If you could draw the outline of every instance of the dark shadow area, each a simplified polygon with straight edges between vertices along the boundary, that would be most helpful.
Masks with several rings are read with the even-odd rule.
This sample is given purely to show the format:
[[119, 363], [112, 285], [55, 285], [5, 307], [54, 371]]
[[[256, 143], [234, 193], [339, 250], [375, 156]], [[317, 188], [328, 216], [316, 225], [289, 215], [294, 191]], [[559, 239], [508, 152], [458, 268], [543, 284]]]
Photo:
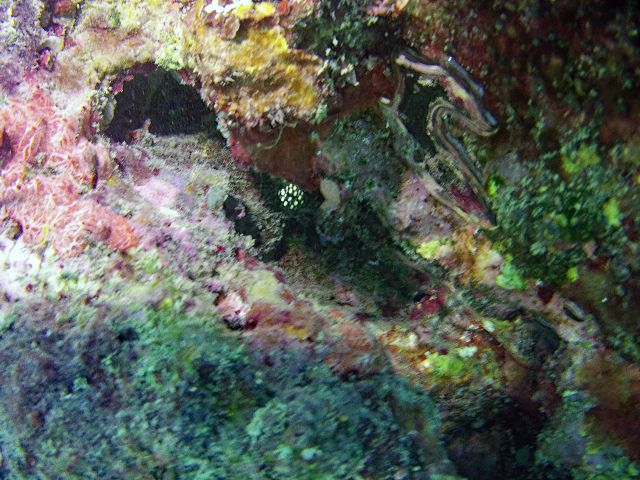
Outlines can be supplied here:
[[387, 227], [383, 224], [369, 201], [359, 197], [348, 198], [338, 210], [326, 215], [321, 208], [323, 198], [319, 192], [304, 192], [304, 200], [299, 206], [292, 208], [283, 205], [278, 193], [289, 183], [264, 173], [256, 173], [256, 181], [262, 197], [269, 207], [285, 215], [287, 219], [282, 245], [272, 255], [276, 260], [285, 254], [291, 244], [301, 247], [317, 264], [324, 271], [348, 284], [361, 294], [374, 300], [385, 315], [391, 315], [412, 298], [415, 293], [428, 279], [424, 273], [416, 269], [403, 256]]
[[411, 134], [428, 153], [432, 155], [436, 153], [435, 147], [427, 132], [427, 116], [430, 104], [436, 99], [440, 97], [446, 97], [446, 93], [440, 86], [423, 84], [419, 82], [420, 77], [413, 73], [405, 70], [405, 91], [403, 99], [400, 106], [400, 111], [404, 125]]
[[139, 74], [124, 84], [122, 91], [115, 96], [116, 103], [113, 118], [105, 130], [106, 135], [116, 142], [128, 142], [132, 140], [132, 132], [143, 127], [146, 121], [149, 120], [149, 132], [156, 135], [173, 135], [203, 133], [212, 136], [219, 135], [216, 128], [215, 114], [206, 105], [195, 88], [180, 82], [174, 74], [160, 69], [147, 74]]

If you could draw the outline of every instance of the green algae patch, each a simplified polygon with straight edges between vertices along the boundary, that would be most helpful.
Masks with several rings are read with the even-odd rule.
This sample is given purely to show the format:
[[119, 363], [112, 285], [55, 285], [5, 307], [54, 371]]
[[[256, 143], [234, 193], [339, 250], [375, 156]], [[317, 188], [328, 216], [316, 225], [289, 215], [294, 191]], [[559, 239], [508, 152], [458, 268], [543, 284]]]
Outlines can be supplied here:
[[[439, 416], [427, 393], [390, 374], [364, 380], [344, 381], [321, 362], [299, 356], [296, 352], [251, 352], [214, 316], [193, 315], [164, 302], [158, 309], [117, 309], [86, 327], [57, 332], [55, 341], [37, 344], [30, 341], [38, 334], [24, 324], [0, 337], [0, 359], [6, 367], [0, 374], [3, 384], [21, 390], [18, 398], [4, 390], [0, 394], [0, 440], [3, 446], [3, 464], [11, 470], [13, 478], [117, 479], [150, 474], [190, 480], [209, 478], [261, 480], [268, 475], [283, 478], [344, 480], [361, 476], [383, 480], [398, 471], [452, 473], [439, 439]], [[277, 363], [268, 367], [260, 358], [268, 353]]]
[[499, 384], [499, 373], [496, 355], [489, 349], [480, 350], [475, 345], [457, 347], [444, 354], [433, 352], [426, 352], [420, 366], [427, 372], [429, 381], [437, 385], [443, 382], [463, 383], [472, 382], [495, 385]]
[[561, 156], [562, 168], [567, 175], [575, 175], [579, 174], [588, 168], [593, 167], [601, 163], [601, 159], [597, 150], [597, 145], [593, 144], [582, 144], [576, 149], [565, 147], [561, 150]]
[[[309, 386], [300, 386], [289, 391], [286, 397], [274, 399], [258, 410], [247, 427], [251, 452], [264, 460], [267, 472], [280, 478], [295, 478], [332, 480], [365, 477], [382, 478], [383, 473], [392, 474], [394, 470], [389, 468], [393, 463], [418, 474], [423, 471], [417, 462], [422, 454], [412, 459], [405, 447], [410, 440], [403, 432], [413, 431], [426, 440], [424, 453], [432, 458], [440, 458], [441, 452], [433, 436], [438, 430], [438, 424], [435, 420], [433, 406], [422, 393], [415, 392], [406, 382], [387, 376], [380, 376], [369, 381], [340, 384], [335, 383], [317, 371], [315, 381]], [[324, 412], [324, 417], [313, 415], [314, 410]], [[396, 424], [400, 427], [399, 434], [393, 433]], [[378, 450], [384, 445], [384, 453]]]
[[426, 260], [430, 261], [437, 260], [451, 253], [452, 247], [451, 249], [452, 240], [449, 238], [441, 238], [422, 243], [416, 248], [416, 253]]
[[510, 255], [511, 261], [506, 265], [508, 275], [503, 274], [503, 287], [516, 287], [520, 283], [515, 276], [516, 272], [524, 278], [538, 280], [551, 287], [557, 287], [576, 280], [577, 269], [587, 261], [587, 245], [593, 244], [598, 254], [605, 256], [619, 255], [628, 241], [622, 226], [623, 214], [620, 207], [627, 190], [621, 176], [612, 168], [598, 164], [584, 169], [578, 169], [566, 180], [540, 163], [533, 167], [514, 185], [500, 187], [492, 205], [497, 219], [497, 229], [490, 234], [505, 253]]
[[603, 209], [608, 225], [612, 227], [620, 227], [621, 225], [622, 214], [621, 214], [619, 202], [616, 198], [609, 199], [604, 205]]
[[459, 356], [455, 353], [442, 355], [437, 353], [433, 353], [428, 355], [421, 365], [425, 368], [429, 369], [433, 374], [439, 377], [453, 377], [461, 380], [463, 376], [468, 373], [468, 369], [464, 359]]
[[524, 291], [527, 287], [527, 283], [518, 270], [513, 264], [513, 260], [511, 255], [505, 255], [505, 261], [502, 266], [499, 274], [496, 279], [496, 284], [502, 288], [509, 290], [515, 290]]

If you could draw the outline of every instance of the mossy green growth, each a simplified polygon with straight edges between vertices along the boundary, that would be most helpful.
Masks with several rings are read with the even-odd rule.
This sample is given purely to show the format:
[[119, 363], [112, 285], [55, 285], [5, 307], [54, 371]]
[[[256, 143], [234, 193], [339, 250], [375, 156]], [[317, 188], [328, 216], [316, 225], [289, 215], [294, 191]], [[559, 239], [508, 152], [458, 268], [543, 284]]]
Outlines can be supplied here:
[[[511, 255], [512, 265], [517, 271], [510, 266], [504, 280], [517, 277], [514, 272], [525, 278], [537, 279], [550, 286], [558, 286], [577, 279], [578, 268], [587, 260], [586, 245], [591, 242], [597, 247], [596, 255], [609, 256], [619, 254], [627, 240], [621, 224], [623, 215], [618, 205], [627, 190], [624, 179], [611, 168], [601, 164], [592, 164], [588, 167], [572, 168], [572, 175], [564, 178], [551, 170], [547, 163], [541, 160], [536, 164], [516, 183], [499, 187], [497, 196], [491, 197], [492, 208], [496, 216], [498, 228], [493, 234], [503, 251]], [[579, 158], [587, 154], [581, 146], [575, 156]]]
[[297, 47], [314, 53], [325, 60], [328, 86], [340, 88], [349, 83], [356, 84], [356, 70], [368, 56], [380, 50], [380, 45], [390, 44], [390, 40], [384, 40], [384, 35], [390, 31], [388, 21], [372, 16], [367, 13], [368, 0], [322, 0], [308, 17], [297, 24], [296, 29], [298, 36]]
[[593, 167], [601, 163], [601, 160], [597, 150], [597, 145], [584, 143], [575, 148], [570, 148], [573, 146], [567, 145], [561, 149], [561, 158], [563, 171], [568, 175], [575, 175], [579, 174], [588, 168]]
[[612, 227], [620, 227], [622, 215], [620, 211], [619, 201], [615, 198], [610, 198], [604, 205], [603, 209], [608, 225]]
[[[412, 472], [409, 478], [420, 479], [429, 467], [449, 474], [438, 436], [438, 412], [426, 393], [391, 375], [381, 375], [371, 379], [343, 381], [318, 358], [277, 351], [249, 353], [234, 333], [225, 329], [218, 317], [188, 314], [168, 302], [156, 310], [136, 308], [108, 312], [105, 306], [99, 319], [80, 328], [56, 331], [47, 337], [24, 324], [0, 337], [0, 381], [8, 388], [0, 390], [0, 442], [3, 448], [3, 469], [12, 479], [57, 478], [76, 480], [139, 478], [262, 480], [266, 478], [327, 479], [344, 480], [363, 477], [382, 480], [401, 470]], [[276, 365], [266, 366], [262, 359], [266, 354]]]
[[401, 146], [396, 140], [399, 135], [385, 119], [372, 111], [362, 113], [336, 121], [330, 135], [321, 142], [321, 151], [336, 172], [335, 177], [348, 188], [358, 194], [358, 196], [372, 200], [377, 197], [383, 197], [378, 201], [382, 203], [397, 191], [403, 170], [405, 150], [411, 148], [409, 136]]
[[380, 218], [366, 202], [353, 199], [342, 204], [340, 210], [330, 215], [322, 215], [318, 220], [317, 230], [321, 260], [328, 270], [335, 272], [353, 284], [355, 288], [379, 302], [392, 304], [403, 301], [417, 288], [412, 270], [400, 259], [398, 249], [385, 226], [380, 222]]
[[120, 28], [121, 24], [121, 15], [117, 8], [112, 8], [109, 12], [106, 17], [106, 24], [107, 28], [114, 30]]
[[[258, 410], [247, 427], [251, 453], [264, 462], [264, 478], [286, 478], [328, 480], [356, 478], [388, 478], [400, 468], [416, 478], [423, 478], [423, 452], [412, 451], [410, 430], [423, 437], [431, 437], [437, 430], [434, 407], [423, 395], [413, 390], [408, 384], [393, 377], [381, 376], [369, 381], [343, 383], [333, 380], [321, 371], [316, 371], [312, 384], [298, 386], [288, 391], [286, 396], [275, 398]], [[440, 455], [439, 448], [426, 444], [426, 454], [435, 459]], [[397, 430], [398, 422], [404, 426]]]
[[461, 377], [466, 373], [467, 367], [464, 359], [454, 353], [442, 355], [435, 353], [428, 356], [428, 357], [423, 363], [425, 366], [427, 361], [431, 370], [436, 376], [443, 377]]
[[336, 122], [332, 131], [320, 144], [322, 154], [326, 159], [329, 169], [335, 172], [330, 179], [342, 188], [341, 202], [332, 212], [319, 212], [316, 221], [317, 240], [323, 260], [329, 269], [345, 277], [360, 290], [373, 297], [376, 301], [393, 303], [407, 298], [416, 288], [414, 271], [402, 259], [399, 247], [388, 224], [388, 210], [398, 192], [405, 163], [404, 158], [407, 143], [397, 142], [397, 134], [385, 120], [370, 110]]
[[539, 435], [539, 446], [536, 456], [536, 462], [540, 465], [546, 465], [548, 471], [552, 469], [565, 474], [576, 480], [630, 480], [640, 478], [640, 467], [629, 458], [621, 447], [610, 437], [597, 433], [588, 416], [588, 412], [593, 408], [594, 404], [585, 393], [577, 391], [566, 391], [563, 395], [562, 406], [555, 412], [548, 425]]
[[450, 244], [452, 243], [450, 238], [443, 238], [439, 239], [433, 240], [420, 244], [416, 249], [416, 253], [426, 260], [435, 260], [447, 254], [450, 250]]
[[522, 291], [526, 289], [527, 285], [517, 268], [513, 264], [513, 259], [511, 255], [506, 255], [504, 264], [503, 264], [500, 272], [496, 279], [497, 285], [508, 290], [517, 290]]
[[[215, 319], [192, 316], [178, 311], [172, 306], [166, 306], [157, 311], [141, 309], [111, 313], [108, 318], [77, 329], [55, 334], [57, 340], [38, 345], [28, 340], [39, 337], [38, 332], [24, 328], [0, 340], [0, 356], [5, 365], [21, 364], [25, 377], [2, 378], [23, 392], [19, 400], [3, 397], [0, 412], [0, 441], [3, 445], [4, 463], [11, 473], [11, 478], [22, 479], [40, 478], [99, 479], [140, 478], [144, 476], [193, 479], [212, 478], [222, 473], [223, 478], [254, 478], [247, 476], [234, 477], [223, 463], [233, 459], [230, 453], [214, 461], [210, 457], [216, 449], [238, 446], [243, 440], [242, 428], [250, 419], [256, 406], [266, 400], [266, 392], [248, 356], [237, 341], [228, 337]], [[41, 419], [34, 423], [28, 420], [26, 412], [37, 410]], [[50, 371], [44, 370], [38, 358], [48, 360]], [[220, 440], [228, 435], [231, 441]]]
[[495, 353], [487, 349], [480, 351], [474, 345], [454, 348], [448, 352], [443, 354], [432, 352], [427, 353], [421, 365], [431, 376], [430, 380], [435, 384], [449, 384], [472, 382], [479, 384], [499, 384], [500, 375], [497, 365]]

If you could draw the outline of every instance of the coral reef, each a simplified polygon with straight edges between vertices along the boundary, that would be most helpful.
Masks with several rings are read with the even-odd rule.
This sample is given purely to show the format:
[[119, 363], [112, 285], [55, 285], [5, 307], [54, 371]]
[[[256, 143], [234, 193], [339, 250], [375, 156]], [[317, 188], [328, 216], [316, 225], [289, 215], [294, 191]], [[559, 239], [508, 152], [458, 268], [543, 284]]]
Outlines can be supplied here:
[[631, 1], [471, 2], [460, 0], [84, 0], [0, 0], [0, 465], [0, 479], [391, 479], [440, 480], [623, 479], [640, 478], [640, 327], [638, 323], [640, 193], [638, 107], [640, 47], [635, 5]]

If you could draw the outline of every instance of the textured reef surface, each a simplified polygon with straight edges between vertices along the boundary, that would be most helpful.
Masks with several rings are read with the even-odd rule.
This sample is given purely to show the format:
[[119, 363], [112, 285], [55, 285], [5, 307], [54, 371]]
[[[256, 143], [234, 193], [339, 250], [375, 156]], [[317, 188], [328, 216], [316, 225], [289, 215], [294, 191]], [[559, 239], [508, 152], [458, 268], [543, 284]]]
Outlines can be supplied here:
[[640, 37], [637, 7], [632, 0], [479, 1], [453, 0], [0, 0], [0, 479], [317, 480], [621, 480], [640, 478]]

